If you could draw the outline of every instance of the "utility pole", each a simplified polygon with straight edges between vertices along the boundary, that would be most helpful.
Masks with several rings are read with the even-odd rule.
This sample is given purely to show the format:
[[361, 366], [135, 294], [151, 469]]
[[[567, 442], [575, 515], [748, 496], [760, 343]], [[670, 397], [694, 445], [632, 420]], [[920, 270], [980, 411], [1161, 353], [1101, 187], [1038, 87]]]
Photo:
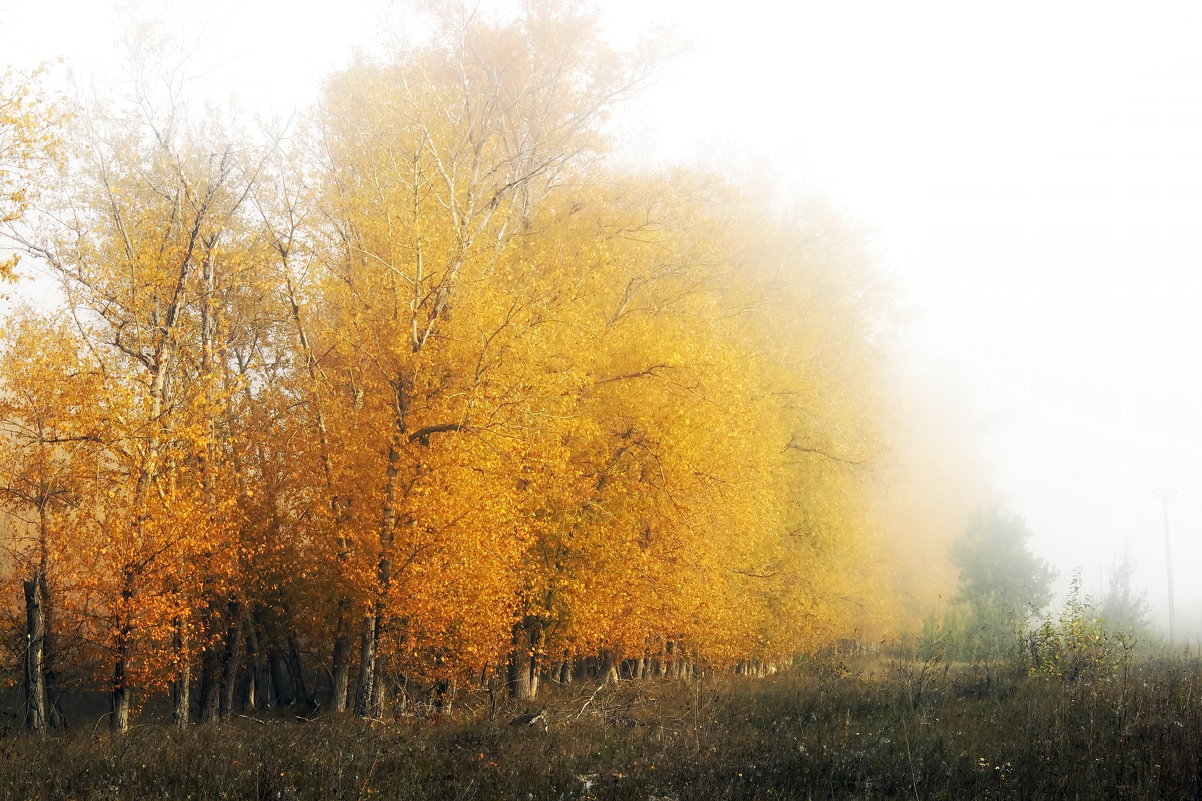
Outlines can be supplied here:
[[1162, 493], [1160, 496], [1162, 501], [1165, 547], [1167, 589], [1169, 618], [1169, 644], [1173, 645], [1175, 638], [1175, 609], [1174, 592], [1173, 571], [1169, 517], [1169, 503], [1170, 493]]

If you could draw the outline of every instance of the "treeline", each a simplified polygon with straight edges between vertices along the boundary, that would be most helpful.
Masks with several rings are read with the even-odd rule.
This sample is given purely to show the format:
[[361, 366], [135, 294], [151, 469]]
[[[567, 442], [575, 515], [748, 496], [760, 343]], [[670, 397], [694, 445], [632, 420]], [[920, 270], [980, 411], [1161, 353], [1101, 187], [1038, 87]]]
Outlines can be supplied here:
[[[51, 726], [64, 681], [106, 692], [118, 731], [142, 699], [171, 696], [176, 723], [217, 720], [243, 705], [305, 701], [375, 717], [400, 687], [503, 680], [519, 698], [536, 694], [540, 677], [566, 680], [577, 670], [680, 674], [785, 658], [866, 626], [893, 589], [870, 499], [881, 447], [877, 368], [884, 320], [861, 242], [839, 219], [816, 208], [789, 217], [754, 195], [694, 169], [635, 174], [606, 161], [605, 123], [615, 104], [641, 87], [652, 62], [607, 48], [587, 14], [538, 2], [506, 22], [448, 14], [431, 20], [429, 36], [384, 60], [361, 60], [329, 78], [316, 105], [283, 136], [260, 136], [222, 111], [188, 101], [179, 72], [145, 69], [131, 97], [79, 105], [69, 114], [7, 118], [5, 135], [42, 143], [45, 158], [7, 222], [26, 259], [59, 279], [62, 309], [17, 309], [5, 322], [0, 359], [0, 481], [9, 647], [31, 729]], [[45, 113], [10, 76], [9, 98]]]

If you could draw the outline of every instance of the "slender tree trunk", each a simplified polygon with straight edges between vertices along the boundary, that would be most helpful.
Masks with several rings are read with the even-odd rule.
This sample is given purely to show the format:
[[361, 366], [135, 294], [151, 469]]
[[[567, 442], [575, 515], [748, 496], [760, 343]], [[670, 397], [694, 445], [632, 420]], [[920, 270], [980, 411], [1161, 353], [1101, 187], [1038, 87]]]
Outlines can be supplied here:
[[55, 619], [53, 597], [50, 591], [47, 578], [46, 552], [43, 548], [43, 557], [38, 579], [41, 589], [43, 628], [43, 679], [45, 687], [48, 722], [51, 729], [63, 731], [66, 727], [66, 720], [61, 708], [57, 678], [57, 643], [55, 633]]
[[219, 682], [218, 678], [219, 660], [214, 648], [206, 648], [202, 656], [202, 670], [200, 692], [200, 699], [199, 722], [203, 724], [213, 724], [219, 722]]
[[[217, 649], [218, 635], [223, 632], [223, 614], [225, 610], [209, 584], [212, 552], [210, 546], [205, 550], [201, 601], [207, 604], [204, 619], [205, 636], [201, 662], [200, 722], [206, 724], [217, 723], [220, 718], [220, 702], [222, 659]], [[201, 263], [200, 323], [201, 357], [200, 371], [203, 378], [210, 378], [214, 371], [215, 318], [213, 311], [215, 278], [211, 244]], [[211, 380], [204, 382], [204, 399], [211, 412], [205, 418], [206, 435], [204, 448], [199, 454], [201, 480], [205, 500], [208, 507], [208, 521], [210, 528], [216, 527], [216, 432], [215, 407]]]
[[355, 702], [355, 714], [359, 717], [370, 717], [374, 707], [376, 664], [376, 646], [378, 639], [378, 629], [379, 615], [378, 611], [366, 617], [361, 635], [359, 672]]
[[216, 642], [219, 615], [216, 609], [210, 607], [205, 613], [206, 622], [204, 628], [206, 633], [205, 642], [201, 657], [201, 675], [199, 720], [203, 724], [214, 724], [220, 720], [220, 695], [221, 659]]
[[344, 597], [338, 601], [338, 612], [336, 623], [331, 668], [332, 693], [331, 707], [334, 712], [345, 712], [347, 705], [350, 670], [350, 648], [348, 628], [348, 611], [349, 603]]
[[667, 640], [665, 647], [665, 675], [670, 678], [679, 678], [679, 657], [677, 643], [673, 640]]
[[31, 732], [44, 733], [47, 727], [47, 695], [44, 653], [46, 628], [44, 614], [43, 583], [36, 573], [33, 577], [23, 581], [26, 611], [26, 650], [24, 662], [24, 684], [26, 708], [26, 726]]
[[448, 680], [444, 679], [437, 682], [434, 689], [434, 705], [437, 713], [445, 715], [449, 715], [452, 710], [455, 693], [455, 684]]
[[274, 697], [273, 702], [276, 707], [287, 707], [293, 704], [295, 700], [295, 694], [289, 677], [287, 662], [277, 646], [273, 646], [269, 655], [269, 659], [272, 693]]
[[171, 689], [173, 705], [173, 723], [178, 727], [186, 727], [190, 721], [191, 693], [191, 661], [187, 652], [187, 644], [182, 619], [177, 618], [174, 622], [173, 646], [178, 662], [176, 677]]
[[292, 682], [297, 694], [296, 700], [310, 708], [315, 708], [316, 705], [306, 683], [301, 651], [295, 635], [290, 634], [288, 638], [289, 656], [289, 671], [292, 678]]
[[385, 494], [378, 533], [378, 552], [376, 598], [371, 612], [365, 619], [361, 636], [359, 681], [356, 692], [355, 714], [361, 717], [368, 717], [374, 713], [376, 691], [375, 687], [380, 636], [384, 622], [385, 604], [392, 577], [392, 551], [398, 517], [398, 479], [402, 454], [407, 440], [406, 433], [407, 399], [402, 378], [397, 377], [394, 382], [394, 424], [389, 446], [385, 482]]
[[235, 694], [239, 679], [244, 647], [244, 632], [242, 606], [235, 600], [229, 603], [229, 616], [225, 641], [222, 657], [220, 716], [221, 720], [229, 720], [233, 713]]
[[134, 567], [127, 565], [122, 568], [118, 607], [115, 621], [116, 631], [114, 646], [114, 658], [113, 678], [111, 689], [111, 709], [110, 726], [115, 732], [123, 733], [128, 732], [131, 702], [131, 688], [129, 684], [128, 670], [133, 651], [133, 626], [129, 617], [134, 595], [134, 580], [137, 572]]
[[[114, 617], [115, 631], [113, 679], [111, 689], [110, 727], [121, 734], [128, 731], [131, 700], [128, 670], [134, 647], [133, 637], [134, 631], [131, 615], [138, 569], [128, 562], [121, 569], [118, 609]], [[134, 513], [130, 528], [130, 539], [136, 546], [143, 542], [142, 533], [147, 515], [147, 493], [157, 474], [161, 431], [153, 429], [136, 482], [131, 505]], [[150, 405], [150, 418], [155, 426], [160, 426], [166, 387], [165, 361], [168, 354], [169, 337], [165, 337], [160, 343], [151, 372]], [[176, 294], [176, 302], [180, 301], [187, 273], [186, 268], [181, 268]], [[167, 335], [173, 334], [175, 313], [172, 309], [168, 314]]]
[[244, 622], [246, 633], [246, 643], [247, 649], [245, 670], [243, 682], [242, 701], [245, 708], [249, 710], [258, 710], [260, 701], [259, 694], [260, 685], [259, 678], [262, 672], [262, 656], [259, 646], [257, 630], [253, 615], [248, 614]]
[[[277, 245], [281, 259], [290, 308], [309, 379], [312, 396], [310, 401], [315, 415], [315, 423], [321, 449], [323, 476], [336, 539], [338, 564], [346, 564], [350, 547], [345, 531], [345, 507], [335, 490], [333, 465], [327, 424], [320, 397], [317, 361], [312, 352], [306, 328], [302, 318], [299, 301], [291, 277], [288, 246], [282, 242]], [[338, 600], [334, 639], [331, 659], [332, 711], [343, 712], [347, 706], [351, 658], [349, 600], [344, 594]]]
[[113, 687], [111, 695], [111, 728], [115, 731], [121, 733], [127, 732], [129, 727], [130, 697], [130, 689], [126, 680], [126, 666], [128, 658], [128, 653], [120, 653], [114, 667]]
[[111, 695], [111, 714], [110, 725], [113, 730], [120, 733], [128, 732], [129, 724], [130, 702], [130, 688], [128, 684], [127, 667], [131, 651], [130, 634], [129, 627], [122, 622], [117, 641]]
[[43, 486], [38, 505], [38, 562], [31, 576], [23, 582], [26, 605], [26, 656], [24, 670], [27, 727], [32, 731], [42, 733], [48, 728], [61, 728], [61, 717], [58, 713], [57, 700], [53, 683], [53, 667], [52, 636], [53, 628], [51, 596], [47, 580], [49, 555], [50, 519], [47, 488]]

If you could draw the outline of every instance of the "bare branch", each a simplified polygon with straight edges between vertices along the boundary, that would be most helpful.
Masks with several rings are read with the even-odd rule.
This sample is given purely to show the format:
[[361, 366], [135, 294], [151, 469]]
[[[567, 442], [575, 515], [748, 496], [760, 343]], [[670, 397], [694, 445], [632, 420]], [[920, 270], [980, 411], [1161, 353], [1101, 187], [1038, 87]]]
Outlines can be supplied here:
[[415, 431], [408, 436], [408, 441], [411, 443], [417, 441], [423, 446], [428, 446], [430, 435], [437, 433], [456, 431], [462, 430], [462, 424], [458, 423], [443, 423], [424, 427]]
[[656, 371], [666, 369], [673, 369], [674, 365], [664, 364], [654, 364], [640, 371], [611, 377], [594, 381], [594, 385], [600, 385], [612, 382], [633, 379], [658, 376]]

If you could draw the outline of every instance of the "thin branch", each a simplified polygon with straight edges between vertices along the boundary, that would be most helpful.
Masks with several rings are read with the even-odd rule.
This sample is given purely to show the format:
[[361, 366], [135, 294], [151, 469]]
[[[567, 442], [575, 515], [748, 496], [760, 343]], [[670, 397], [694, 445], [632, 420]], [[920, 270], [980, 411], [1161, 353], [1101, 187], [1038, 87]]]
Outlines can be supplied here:
[[655, 364], [637, 372], [605, 378], [593, 382], [595, 386], [618, 381], [649, 377], [657, 377], [657, 370], [668, 369], [672, 369], [674, 365], [664, 364]]
[[408, 436], [408, 441], [411, 443], [417, 441], [423, 446], [429, 446], [429, 436], [436, 433], [459, 431], [464, 427], [459, 423], [443, 423], [424, 427], [415, 431]]

